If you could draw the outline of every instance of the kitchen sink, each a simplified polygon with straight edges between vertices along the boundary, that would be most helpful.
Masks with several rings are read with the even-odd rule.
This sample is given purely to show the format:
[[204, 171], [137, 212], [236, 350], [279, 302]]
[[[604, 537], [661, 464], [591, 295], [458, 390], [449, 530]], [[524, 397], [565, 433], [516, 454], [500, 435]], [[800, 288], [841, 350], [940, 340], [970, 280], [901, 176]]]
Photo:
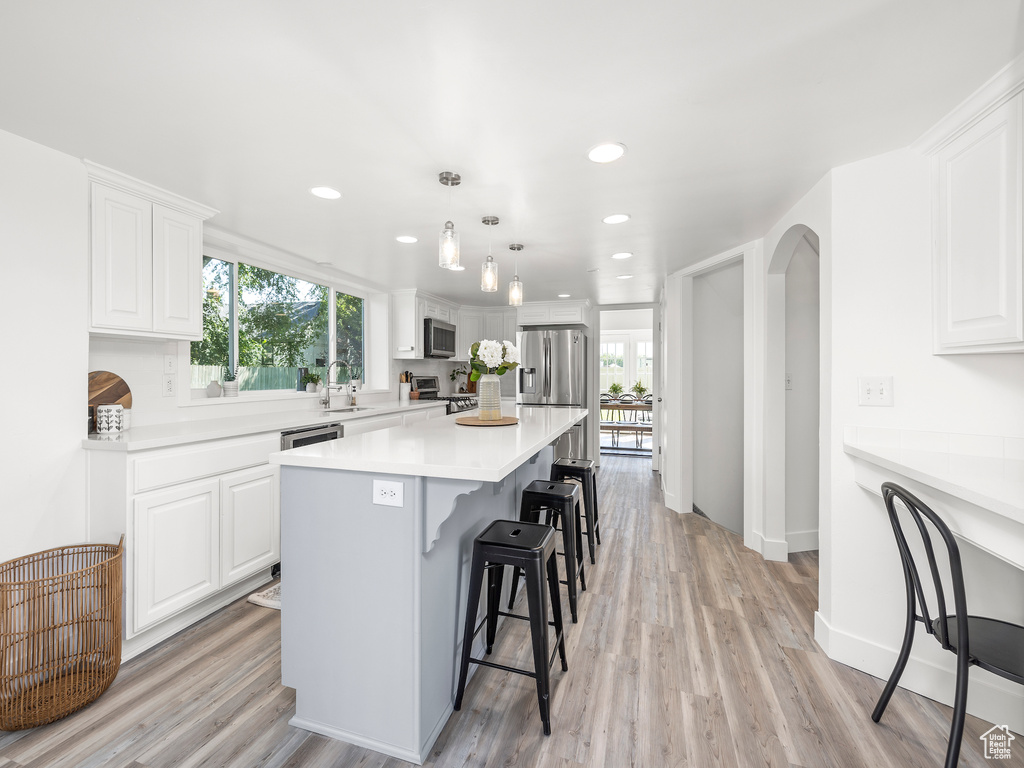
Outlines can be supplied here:
[[371, 407], [349, 406], [346, 407], [342, 407], [326, 409], [325, 408], [324, 413], [350, 413], [373, 410]]

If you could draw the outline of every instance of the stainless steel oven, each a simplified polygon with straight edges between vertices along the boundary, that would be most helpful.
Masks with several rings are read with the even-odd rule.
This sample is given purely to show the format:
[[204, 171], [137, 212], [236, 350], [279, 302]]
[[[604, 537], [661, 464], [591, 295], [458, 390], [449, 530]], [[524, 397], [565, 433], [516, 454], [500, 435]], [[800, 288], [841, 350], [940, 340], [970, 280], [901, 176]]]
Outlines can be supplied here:
[[343, 437], [343, 424], [338, 422], [328, 424], [318, 425], [288, 430], [281, 433], [281, 450], [285, 450], [306, 445], [329, 441]]

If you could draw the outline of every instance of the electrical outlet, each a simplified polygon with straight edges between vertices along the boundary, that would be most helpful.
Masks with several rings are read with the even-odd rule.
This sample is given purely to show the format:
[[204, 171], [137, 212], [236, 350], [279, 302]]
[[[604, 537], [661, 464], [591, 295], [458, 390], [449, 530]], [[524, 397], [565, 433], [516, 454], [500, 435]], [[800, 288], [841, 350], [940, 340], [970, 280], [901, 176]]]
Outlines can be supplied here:
[[166, 374], [177, 373], [177, 359], [175, 355], [169, 354], [165, 354], [164, 359], [163, 373]]
[[791, 374], [787, 373], [785, 375], [785, 390], [792, 390], [792, 379]]
[[893, 377], [859, 377], [858, 382], [858, 404], [864, 406], [873, 406], [892, 407], [894, 403], [893, 396]]
[[162, 378], [162, 395], [165, 397], [173, 396], [175, 393], [175, 374], [165, 374]]
[[373, 479], [373, 495], [372, 504], [377, 505], [400, 507], [404, 507], [404, 486], [402, 482], [398, 481], [390, 481]]

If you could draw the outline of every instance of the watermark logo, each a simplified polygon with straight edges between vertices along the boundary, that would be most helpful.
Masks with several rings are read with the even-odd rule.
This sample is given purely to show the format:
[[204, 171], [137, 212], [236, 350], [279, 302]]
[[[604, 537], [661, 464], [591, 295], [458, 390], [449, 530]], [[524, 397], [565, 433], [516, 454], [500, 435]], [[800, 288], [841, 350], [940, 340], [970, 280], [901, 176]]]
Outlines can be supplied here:
[[1011, 742], [1016, 738], [1009, 730], [1008, 725], [999, 725], [992, 728], [983, 734], [980, 738], [984, 743], [984, 758], [992, 760], [1009, 760], [1011, 757]]

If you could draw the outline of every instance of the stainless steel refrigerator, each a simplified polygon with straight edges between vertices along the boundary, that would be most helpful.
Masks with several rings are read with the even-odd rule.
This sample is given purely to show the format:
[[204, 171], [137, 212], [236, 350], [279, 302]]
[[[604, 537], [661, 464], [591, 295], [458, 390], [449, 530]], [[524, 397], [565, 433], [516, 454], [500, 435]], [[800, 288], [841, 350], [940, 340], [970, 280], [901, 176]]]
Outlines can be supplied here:
[[[534, 407], [587, 407], [587, 339], [581, 330], [563, 330], [534, 330], [519, 332], [518, 337], [521, 360], [519, 368], [517, 400], [520, 405]], [[585, 420], [571, 429], [555, 445], [555, 457], [587, 458]]]

